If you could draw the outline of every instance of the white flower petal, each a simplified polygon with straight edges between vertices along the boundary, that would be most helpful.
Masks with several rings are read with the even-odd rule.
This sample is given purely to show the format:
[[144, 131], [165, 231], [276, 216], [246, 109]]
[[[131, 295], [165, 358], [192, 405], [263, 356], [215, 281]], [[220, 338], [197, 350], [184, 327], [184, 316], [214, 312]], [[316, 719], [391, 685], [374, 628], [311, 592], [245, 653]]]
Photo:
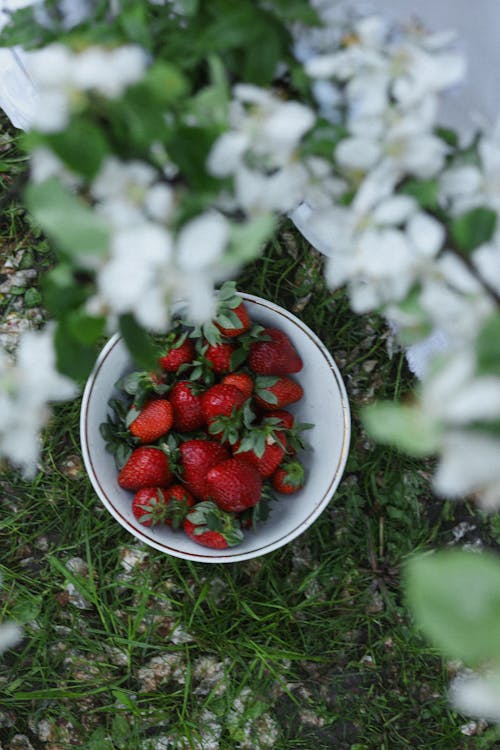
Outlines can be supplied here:
[[350, 138], [348, 137], [340, 142], [337, 146], [335, 152], [335, 157], [338, 163], [342, 166], [350, 169], [367, 171], [375, 166], [381, 155], [381, 148], [378, 141], [354, 137]]
[[377, 224], [392, 224], [396, 225], [403, 224], [415, 211], [417, 205], [415, 200], [409, 196], [399, 195], [395, 195], [380, 202], [378, 206], [374, 209], [372, 216], [374, 220]]
[[210, 266], [219, 260], [225, 249], [229, 235], [229, 222], [220, 214], [212, 211], [205, 213], [186, 223], [180, 232], [177, 239], [177, 263], [183, 271], [196, 271]]
[[445, 239], [445, 231], [443, 226], [433, 217], [420, 211], [419, 213], [409, 219], [407, 226], [407, 232], [409, 239], [418, 252], [422, 255], [429, 258], [435, 257], [442, 247]]
[[500, 452], [500, 440], [484, 434], [469, 431], [467, 432], [454, 432], [447, 435], [444, 440], [440, 462], [435, 476], [434, 483], [438, 492], [448, 497], [459, 497], [473, 492], [486, 490], [490, 485], [500, 483], [500, 463], [498, 459]]
[[210, 151], [207, 162], [207, 168], [210, 173], [217, 177], [223, 177], [234, 173], [238, 167], [245, 151], [249, 144], [249, 139], [246, 134], [238, 132], [229, 132], [221, 135], [215, 142]]

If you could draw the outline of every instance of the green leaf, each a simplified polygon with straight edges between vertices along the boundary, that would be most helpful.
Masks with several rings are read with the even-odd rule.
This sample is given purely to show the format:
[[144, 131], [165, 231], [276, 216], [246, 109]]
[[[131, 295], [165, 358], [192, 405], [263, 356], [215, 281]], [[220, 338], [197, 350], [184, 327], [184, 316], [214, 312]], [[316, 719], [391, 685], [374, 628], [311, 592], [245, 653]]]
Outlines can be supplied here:
[[73, 272], [69, 264], [64, 263], [60, 263], [45, 275], [42, 282], [43, 302], [48, 311], [57, 317], [61, 317], [62, 313], [76, 307], [78, 307], [84, 302], [86, 294], [82, 285], [77, 283], [74, 277]]
[[500, 312], [495, 312], [484, 324], [480, 331], [476, 341], [476, 353], [478, 374], [483, 375], [500, 375]]
[[167, 103], [172, 103], [184, 96], [188, 93], [189, 89], [188, 81], [179, 69], [171, 63], [164, 61], [156, 61], [148, 70], [143, 81], [140, 86], [147, 87], [149, 91], [158, 102]]
[[24, 302], [27, 308], [33, 308], [41, 304], [42, 298], [40, 291], [34, 287], [30, 287], [32, 288], [27, 289], [24, 297]]
[[462, 214], [453, 219], [450, 224], [450, 230], [451, 236], [458, 249], [466, 254], [470, 253], [475, 249], [491, 239], [496, 229], [497, 221], [497, 215], [495, 211], [484, 207], [478, 207]]
[[130, 724], [124, 716], [120, 714], [116, 714], [113, 719], [112, 724], [112, 735], [114, 743], [120, 748], [126, 748], [129, 746], [130, 730]]
[[95, 176], [104, 158], [110, 150], [102, 129], [88, 118], [76, 117], [71, 122], [62, 132], [55, 134], [48, 134], [45, 138], [50, 147], [70, 169], [90, 179]]
[[110, 231], [105, 221], [98, 216], [93, 210], [80, 199], [63, 187], [59, 181], [52, 179], [42, 183], [30, 185], [26, 192], [26, 201], [28, 208], [42, 228], [67, 256], [78, 263], [86, 254], [103, 255], [107, 250], [110, 237]]
[[222, 261], [228, 264], [242, 264], [250, 261], [259, 256], [262, 252], [264, 243], [271, 235], [274, 229], [276, 222], [276, 218], [270, 214], [265, 214], [240, 224], [233, 224], [231, 228], [229, 248]]
[[302, 156], [320, 156], [331, 160], [333, 156], [335, 148], [341, 140], [345, 138], [349, 135], [349, 131], [342, 125], [332, 124], [324, 120], [320, 120], [313, 129], [306, 133], [300, 146], [300, 152]]
[[489, 661], [498, 661], [500, 657], [500, 558], [490, 553], [480, 553], [461, 550], [445, 550], [430, 555], [415, 557], [407, 564], [405, 573], [407, 597], [416, 619], [427, 637], [446, 655], [463, 660], [469, 664], [476, 665]]
[[137, 366], [143, 369], [150, 370], [156, 369], [159, 353], [149, 333], [142, 328], [137, 322], [132, 314], [125, 314], [120, 317], [120, 331], [128, 349]]
[[72, 311], [68, 315], [66, 319], [68, 328], [74, 339], [80, 343], [89, 345], [97, 343], [100, 338], [104, 335], [106, 320], [104, 317], [94, 317], [89, 315], [81, 309]]
[[54, 339], [56, 355], [57, 369], [62, 373], [70, 377], [77, 382], [81, 382], [85, 380], [91, 372], [95, 362], [97, 352], [95, 346], [90, 345], [83, 343], [74, 336], [71, 327], [66, 319], [62, 319], [58, 321]]
[[367, 431], [376, 441], [391, 445], [414, 456], [427, 456], [437, 451], [440, 441], [441, 431], [439, 423], [416, 407], [401, 405], [391, 402], [380, 402], [362, 410], [362, 420]]
[[459, 140], [457, 132], [451, 129], [442, 127], [437, 127], [435, 130], [437, 136], [454, 149], [458, 148], [459, 144]]
[[438, 180], [432, 179], [423, 180], [413, 179], [409, 179], [404, 183], [400, 189], [401, 193], [408, 195], [414, 198], [422, 208], [432, 210], [438, 208], [439, 188]]

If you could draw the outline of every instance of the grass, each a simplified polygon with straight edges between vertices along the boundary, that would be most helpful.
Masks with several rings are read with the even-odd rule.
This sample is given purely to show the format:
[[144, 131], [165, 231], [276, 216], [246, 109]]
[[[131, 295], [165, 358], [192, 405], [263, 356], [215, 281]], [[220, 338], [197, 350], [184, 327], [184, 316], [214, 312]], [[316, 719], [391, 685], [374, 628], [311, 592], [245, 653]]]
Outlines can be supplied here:
[[[289, 546], [253, 561], [230, 565], [202, 565], [172, 558], [141, 545], [112, 519], [95, 496], [81, 464], [78, 429], [79, 400], [58, 407], [45, 437], [40, 473], [30, 482], [5, 469], [0, 480], [1, 595], [0, 619], [13, 618], [24, 624], [25, 640], [0, 660], [0, 744], [6, 750], [18, 750], [20, 733], [36, 748], [99, 750], [165, 750], [170, 747], [218, 750], [274, 748], [281, 750], [401, 750], [414, 747], [438, 750], [497, 747], [494, 728], [468, 738], [460, 729], [467, 720], [452, 711], [445, 700], [448, 667], [412, 627], [399, 576], [405, 559], [413, 552], [453, 542], [452, 530], [461, 519], [474, 524], [485, 542], [494, 544], [500, 536], [498, 522], [486, 520], [468, 506], [452, 506], [433, 498], [429, 488], [430, 467], [370, 442], [359, 422], [360, 407], [375, 398], [404, 398], [414, 385], [401, 352], [388, 357], [389, 332], [379, 317], [354, 317], [342, 293], [327, 291], [322, 280], [321, 260], [287, 223], [259, 259], [242, 273], [238, 286], [289, 307], [316, 331], [334, 355], [344, 375], [353, 411], [353, 435], [349, 460], [343, 480], [329, 507], [310, 529]], [[19, 208], [11, 206], [1, 226], [1, 242], [11, 256], [24, 247], [31, 266], [41, 271], [47, 261], [47, 246], [34, 235]], [[0, 177], [20, 168], [15, 149], [8, 147], [1, 156]], [[18, 303], [7, 296], [0, 301], [0, 318], [3, 322]]]

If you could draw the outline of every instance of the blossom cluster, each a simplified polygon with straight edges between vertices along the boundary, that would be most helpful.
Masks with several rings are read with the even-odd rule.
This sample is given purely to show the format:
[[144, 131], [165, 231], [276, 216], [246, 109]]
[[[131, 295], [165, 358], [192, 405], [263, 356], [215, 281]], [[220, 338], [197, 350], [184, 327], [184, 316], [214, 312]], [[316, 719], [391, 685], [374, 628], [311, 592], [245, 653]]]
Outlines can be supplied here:
[[49, 325], [42, 331], [28, 331], [23, 333], [18, 346], [16, 362], [12, 361], [4, 352], [0, 352], [0, 453], [25, 470], [28, 475], [35, 471], [40, 448], [39, 434], [51, 415], [47, 403], [69, 399], [77, 395], [78, 389], [72, 380], [57, 371], [52, 329]]
[[128, 86], [138, 81], [143, 77], [147, 62], [147, 56], [144, 50], [136, 45], [126, 45], [110, 49], [90, 46], [77, 54], [61, 43], [53, 43], [41, 49], [30, 52], [27, 56], [27, 63], [31, 77], [38, 89], [38, 101], [32, 118], [31, 127], [45, 133], [56, 133], [64, 130], [68, 124], [73, 111], [77, 111], [83, 107], [85, 95], [89, 92], [94, 92], [108, 98], [118, 98]]

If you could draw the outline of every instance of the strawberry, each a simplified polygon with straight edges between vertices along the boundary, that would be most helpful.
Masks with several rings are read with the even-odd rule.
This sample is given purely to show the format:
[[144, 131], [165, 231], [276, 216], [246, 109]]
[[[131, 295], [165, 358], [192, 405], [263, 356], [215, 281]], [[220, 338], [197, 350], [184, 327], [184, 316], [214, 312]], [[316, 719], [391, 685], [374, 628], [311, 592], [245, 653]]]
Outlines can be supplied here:
[[243, 536], [238, 519], [233, 514], [222, 511], [213, 502], [204, 501], [197, 504], [187, 515], [184, 521], [184, 531], [194, 542], [207, 547], [217, 549], [222, 549], [239, 544], [242, 540]]
[[255, 373], [263, 375], [286, 375], [299, 372], [303, 366], [302, 360], [287, 335], [283, 332], [274, 328], [264, 328], [263, 334], [270, 339], [251, 344], [248, 359], [248, 365]]
[[[259, 433], [258, 427], [250, 431], [247, 439], [234, 446], [233, 451], [234, 456], [249, 462], [257, 469], [262, 478], [266, 478], [270, 477], [280, 464], [285, 456], [286, 438], [284, 432], [276, 432], [273, 434], [267, 434], [262, 441], [263, 445], [259, 447], [257, 433]], [[246, 449], [245, 446], [251, 446]]]
[[158, 487], [148, 487], [140, 489], [134, 497], [132, 504], [132, 511], [137, 520], [145, 526], [150, 527], [160, 523], [164, 523], [177, 530], [181, 525], [189, 508], [194, 505], [194, 498], [181, 484], [174, 484], [166, 489]]
[[181, 366], [190, 364], [195, 359], [195, 348], [194, 343], [191, 339], [187, 338], [185, 333], [180, 336], [176, 336], [168, 342], [164, 353], [159, 359], [159, 363], [162, 369], [168, 372], [177, 372]]
[[202, 396], [202, 408], [205, 420], [208, 426], [217, 418], [224, 416], [230, 416], [236, 408], [242, 407], [247, 399], [240, 389], [232, 385], [219, 383], [208, 389]]
[[232, 370], [231, 361], [233, 355], [235, 351], [235, 347], [233, 344], [224, 342], [213, 344], [208, 344], [203, 356], [215, 373], [220, 374], [228, 373]]
[[156, 399], [147, 402], [143, 408], [139, 409], [132, 406], [127, 417], [127, 424], [133, 436], [139, 439], [140, 443], [151, 443], [169, 432], [173, 423], [173, 410], [169, 401], [165, 399]]
[[173, 424], [175, 429], [179, 431], [188, 432], [201, 428], [205, 423], [205, 419], [202, 409], [202, 398], [196, 385], [189, 381], [178, 381], [172, 388], [169, 394], [169, 398], [173, 411]]
[[296, 460], [284, 462], [281, 466], [276, 469], [271, 479], [273, 488], [278, 492], [284, 494], [292, 494], [302, 489], [304, 482], [304, 469], [301, 463]]
[[213, 466], [229, 457], [227, 450], [216, 441], [197, 439], [183, 441], [179, 447], [180, 458], [181, 476], [183, 482], [194, 496], [198, 498], [205, 499], [207, 495], [206, 477], [209, 470]]
[[218, 293], [216, 313], [212, 323], [218, 330], [223, 335], [230, 338], [238, 336], [251, 328], [251, 320], [243, 301], [236, 291], [236, 283], [233, 281], [228, 281], [223, 284]]
[[242, 300], [236, 307], [232, 308], [228, 307], [222, 308], [219, 306], [214, 322], [222, 335], [230, 338], [238, 336], [251, 328], [251, 320], [248, 312]]
[[242, 459], [233, 457], [216, 464], [208, 472], [206, 478], [207, 494], [222, 510], [234, 512], [242, 511], [255, 505], [259, 502], [262, 491], [262, 479], [256, 468]]
[[141, 446], [133, 451], [118, 475], [118, 483], [123, 489], [136, 491], [144, 487], [166, 487], [171, 483], [172, 477], [168, 459], [165, 453], [159, 448], [148, 446]]
[[301, 399], [303, 395], [303, 388], [298, 382], [291, 378], [286, 377], [257, 377], [255, 383], [255, 401], [259, 406], [265, 410], [273, 411], [277, 409], [280, 409]]
[[247, 372], [235, 372], [224, 376], [221, 381], [222, 384], [232, 385], [239, 389], [248, 398], [250, 398], [253, 392], [254, 385], [253, 378]]

